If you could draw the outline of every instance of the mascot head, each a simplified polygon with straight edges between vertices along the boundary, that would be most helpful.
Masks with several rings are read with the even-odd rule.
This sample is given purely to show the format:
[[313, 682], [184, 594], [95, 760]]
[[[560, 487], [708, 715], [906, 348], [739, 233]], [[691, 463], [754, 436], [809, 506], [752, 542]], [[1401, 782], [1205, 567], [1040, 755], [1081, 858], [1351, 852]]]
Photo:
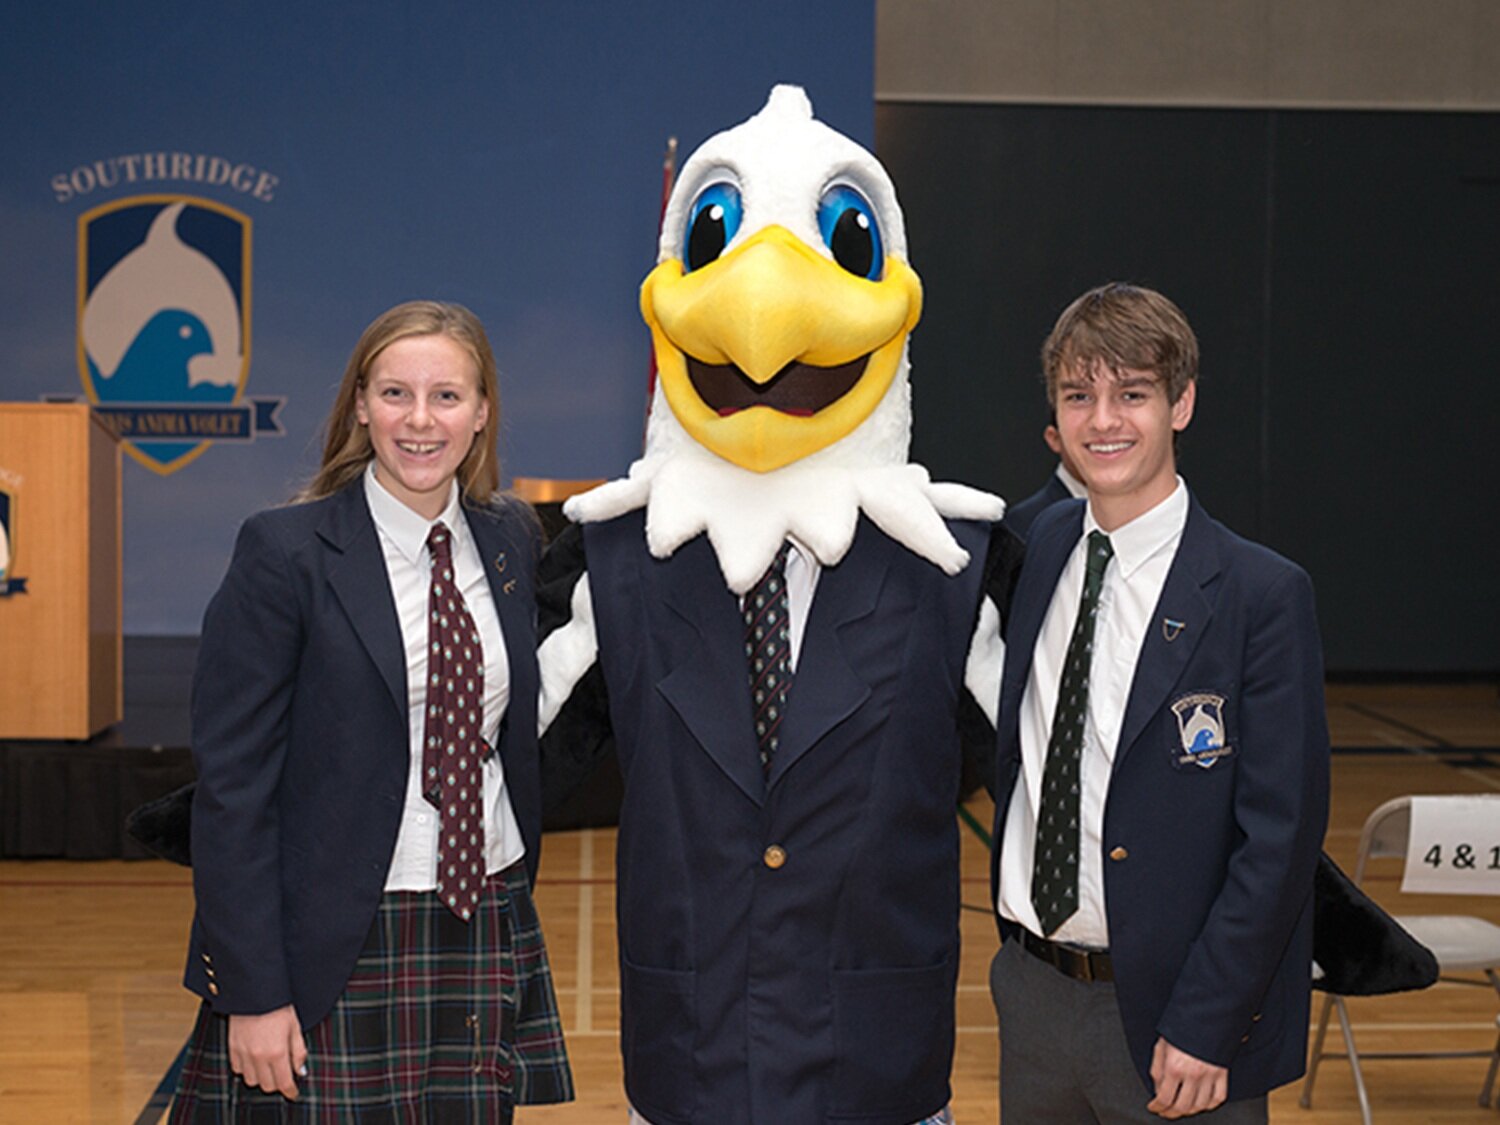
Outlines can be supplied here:
[[579, 522], [607, 519], [645, 505], [648, 549], [662, 559], [691, 537], [707, 532], [729, 588], [744, 593], [789, 535], [811, 550], [823, 565], [836, 565], [849, 548], [862, 512], [885, 533], [952, 574], [969, 561], [941, 517], [999, 519], [1004, 502], [959, 485], [932, 484], [922, 466], [907, 463], [911, 424], [907, 342], [923, 307], [920, 281], [908, 263], [905, 232], [893, 185], [879, 162], [864, 148], [816, 120], [801, 88], [777, 85], [757, 115], [709, 139], [686, 161], [667, 204], [656, 266], [641, 285], [641, 310], [652, 334], [659, 376], [648, 423], [646, 451], [627, 476], [567, 502], [566, 513]]
[[906, 261], [905, 233], [893, 186], [881, 165], [860, 146], [814, 119], [808, 97], [797, 87], [777, 86], [758, 115], [712, 138], [691, 156], [675, 186], [665, 215], [657, 265], [641, 289], [641, 310], [652, 332], [662, 390], [672, 414], [694, 441], [734, 464], [758, 473], [771, 471], [834, 445], [858, 430], [888, 396], [904, 399], [906, 341], [921, 312], [921, 283]]

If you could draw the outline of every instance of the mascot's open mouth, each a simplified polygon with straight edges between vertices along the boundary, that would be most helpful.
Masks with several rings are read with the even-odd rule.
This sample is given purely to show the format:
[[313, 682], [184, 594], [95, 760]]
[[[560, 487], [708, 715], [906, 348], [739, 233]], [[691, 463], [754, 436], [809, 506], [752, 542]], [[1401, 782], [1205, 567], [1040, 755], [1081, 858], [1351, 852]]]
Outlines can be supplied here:
[[811, 416], [838, 400], [855, 385], [863, 374], [869, 357], [865, 356], [837, 366], [819, 367], [796, 361], [789, 363], [764, 384], [757, 384], [733, 364], [715, 365], [684, 355], [691, 384], [703, 403], [720, 416], [731, 415], [753, 406], [766, 406], [789, 415], [805, 417]]

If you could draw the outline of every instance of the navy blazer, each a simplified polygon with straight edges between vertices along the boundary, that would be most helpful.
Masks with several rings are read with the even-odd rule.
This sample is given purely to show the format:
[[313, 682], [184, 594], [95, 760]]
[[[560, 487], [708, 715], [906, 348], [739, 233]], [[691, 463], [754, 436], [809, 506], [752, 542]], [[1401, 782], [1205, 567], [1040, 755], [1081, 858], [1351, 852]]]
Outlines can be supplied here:
[[1032, 524], [1040, 513], [1053, 504], [1073, 498], [1067, 487], [1054, 471], [1044, 486], [1029, 496], [1008, 508], [1002, 521], [1002, 525], [1013, 532], [1018, 538], [1025, 540]]
[[616, 856], [625, 1084], [632, 1106], [655, 1124], [861, 1121], [868, 1125], [910, 1125], [948, 1102], [959, 936], [957, 802], [961, 753], [956, 724], [966, 654], [976, 617], [988, 525], [949, 523], [974, 563], [951, 579], [862, 519], [847, 556], [821, 570], [769, 776], [760, 767], [753, 726], [741, 614], [704, 535], [659, 561], [647, 553], [641, 512], [582, 529], [603, 675], [625, 788]]
[[[197, 906], [184, 983], [221, 1013], [262, 1013], [293, 1003], [305, 1028], [324, 1018], [345, 985], [377, 911], [397, 835], [409, 776], [409, 724], [404, 646], [384, 558], [360, 478], [330, 498], [261, 512], [242, 525], [227, 575], [206, 610], [192, 700], [193, 752], [198, 778], [192, 816], [193, 875]], [[539, 851], [541, 811], [537, 744], [534, 570], [538, 546], [534, 520], [516, 503], [464, 509], [490, 583], [509, 660], [510, 698], [498, 747], [533, 879]]]
[[[1106, 907], [1118, 1002], [1133, 1060], [1148, 1090], [1150, 1059], [1158, 1035], [1195, 1057], [1229, 1068], [1229, 1098], [1254, 1097], [1300, 1076], [1304, 1068], [1310, 987], [1313, 879], [1327, 818], [1329, 749], [1324, 706], [1322, 661], [1310, 580], [1298, 566], [1226, 530], [1191, 499], [1185, 530], [1136, 663], [1106, 800], [1102, 844]], [[1020, 766], [1019, 710], [1038, 634], [1066, 560], [1081, 534], [1085, 504], [1079, 501], [1050, 508], [1034, 523], [1010, 621], [998, 730], [994, 881], [1010, 798]], [[1194, 761], [1187, 752], [1192, 732], [1182, 726], [1204, 696], [1216, 700], [1226, 752]]]

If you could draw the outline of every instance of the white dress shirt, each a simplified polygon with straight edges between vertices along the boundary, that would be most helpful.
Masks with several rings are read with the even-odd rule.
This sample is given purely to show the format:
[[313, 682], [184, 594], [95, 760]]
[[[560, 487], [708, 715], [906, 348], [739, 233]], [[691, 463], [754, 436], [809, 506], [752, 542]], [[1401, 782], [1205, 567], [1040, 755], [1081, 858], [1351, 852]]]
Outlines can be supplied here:
[[[1114, 554], [1105, 572], [1096, 622], [1080, 768], [1080, 846], [1078, 910], [1049, 938], [1090, 949], [1108, 949], [1109, 939], [1103, 884], [1103, 820], [1112, 767], [1138, 658], [1185, 527], [1188, 509], [1188, 492], [1179, 476], [1174, 493], [1151, 510], [1108, 534]], [[997, 908], [1002, 916], [1042, 935], [1031, 898], [1034, 845], [1045, 763], [1063, 664], [1081, 600], [1089, 533], [1100, 528], [1090, 507], [1085, 513], [1082, 534], [1061, 573], [1036, 642], [1020, 713], [1021, 769], [1011, 797], [1002, 844]]]
[[[427, 540], [431, 527], [440, 519], [452, 533], [452, 555], [456, 582], [480, 634], [485, 674], [483, 739], [494, 747], [510, 691], [508, 661], [498, 616], [481, 559], [460, 504], [458, 485], [453, 484], [447, 506], [436, 520], [427, 520], [390, 494], [375, 478], [372, 460], [364, 478], [365, 497], [376, 526], [397, 611], [405, 653], [409, 723], [409, 769], [401, 823], [385, 886], [386, 891], [423, 891], [436, 889], [439, 812], [422, 794], [421, 777], [426, 701], [428, 626], [431, 561]], [[524, 857], [525, 846], [505, 786], [503, 767], [497, 752], [482, 764], [486, 872], [494, 874]]]
[[[788, 538], [789, 549], [784, 575], [788, 600], [789, 646], [789, 658], [792, 670], [796, 670], [803, 638], [821, 568], [815, 555], [792, 538]], [[743, 595], [739, 600], [743, 610], [744, 600]]]

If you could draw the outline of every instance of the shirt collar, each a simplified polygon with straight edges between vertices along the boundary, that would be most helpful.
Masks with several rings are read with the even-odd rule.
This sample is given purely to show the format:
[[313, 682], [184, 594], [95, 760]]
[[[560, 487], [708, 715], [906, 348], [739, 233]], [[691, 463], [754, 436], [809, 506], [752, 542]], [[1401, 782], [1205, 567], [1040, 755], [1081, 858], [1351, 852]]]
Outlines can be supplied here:
[[373, 458], [368, 464], [364, 476], [364, 488], [366, 500], [377, 528], [384, 533], [408, 562], [417, 565], [422, 558], [431, 528], [437, 522], [442, 521], [456, 537], [464, 534], [457, 481], [452, 482], [447, 504], [436, 520], [428, 520], [391, 494], [375, 477]]
[[786, 540], [790, 547], [790, 557], [795, 556], [803, 566], [807, 567], [810, 573], [816, 573], [820, 565], [815, 554], [795, 537], [789, 535]]
[[[1157, 553], [1174, 545], [1180, 537], [1185, 526], [1188, 510], [1188, 493], [1182, 478], [1178, 475], [1173, 493], [1153, 508], [1107, 534], [1110, 540], [1120, 576], [1126, 580], [1142, 565]], [[1101, 530], [1090, 507], [1086, 509], [1083, 532], [1084, 540], [1093, 530]]]
[[1067, 490], [1071, 497], [1082, 500], [1087, 494], [1086, 486], [1065, 468], [1060, 461], [1056, 468], [1055, 474]]

